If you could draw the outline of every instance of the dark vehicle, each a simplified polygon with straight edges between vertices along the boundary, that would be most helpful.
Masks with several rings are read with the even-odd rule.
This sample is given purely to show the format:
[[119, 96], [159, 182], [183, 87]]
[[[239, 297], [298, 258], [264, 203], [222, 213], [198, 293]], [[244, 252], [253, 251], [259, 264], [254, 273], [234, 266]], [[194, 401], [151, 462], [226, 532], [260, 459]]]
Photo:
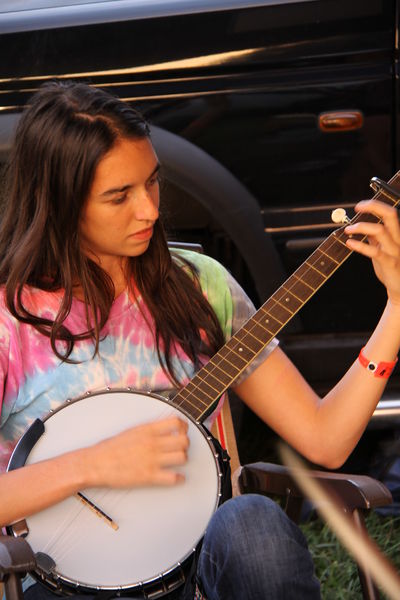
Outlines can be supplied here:
[[[0, 156], [5, 159], [14, 122], [33, 91], [44, 81], [56, 77], [83, 81], [109, 90], [129, 102], [134, 102], [154, 125], [153, 138], [164, 167], [164, 210], [174, 239], [202, 243], [206, 252], [225, 263], [259, 305], [274, 291], [336, 226], [331, 221], [332, 208], [344, 207], [351, 218], [356, 201], [373, 196], [369, 181], [375, 175], [386, 181], [400, 168], [399, 31], [399, 8], [397, 0], [169, 0], [149, 2], [145, 0], [5, 0], [0, 6]], [[323, 394], [356, 357], [385, 302], [385, 292], [375, 278], [369, 261], [353, 255], [279, 335], [284, 348], [317, 391]], [[400, 377], [394, 373], [374, 421], [394, 420], [392, 406], [400, 407]]]

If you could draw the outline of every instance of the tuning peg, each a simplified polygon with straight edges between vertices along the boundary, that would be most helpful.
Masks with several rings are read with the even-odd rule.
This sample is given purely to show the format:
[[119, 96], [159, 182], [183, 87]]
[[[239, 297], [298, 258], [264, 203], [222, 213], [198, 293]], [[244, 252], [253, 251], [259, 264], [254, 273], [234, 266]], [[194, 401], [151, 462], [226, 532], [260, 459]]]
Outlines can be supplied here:
[[337, 208], [332, 211], [331, 216], [332, 221], [337, 224], [346, 224], [351, 222], [351, 220], [346, 214], [346, 213], [345, 209], [341, 208]]

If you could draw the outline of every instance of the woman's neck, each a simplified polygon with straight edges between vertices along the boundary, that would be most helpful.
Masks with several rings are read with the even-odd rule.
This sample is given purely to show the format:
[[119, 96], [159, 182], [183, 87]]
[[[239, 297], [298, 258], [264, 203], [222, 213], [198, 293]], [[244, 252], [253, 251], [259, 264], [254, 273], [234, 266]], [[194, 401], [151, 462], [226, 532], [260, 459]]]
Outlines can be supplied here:
[[[111, 279], [113, 283], [114, 287], [114, 298], [117, 298], [128, 286], [127, 282], [126, 267], [126, 262], [119, 261], [118, 263], [114, 262], [115, 263], [106, 266], [102, 264], [100, 265], [107, 274]], [[80, 300], [84, 300], [84, 296], [82, 287], [80, 283], [81, 282], [77, 282], [73, 289], [73, 296]]]

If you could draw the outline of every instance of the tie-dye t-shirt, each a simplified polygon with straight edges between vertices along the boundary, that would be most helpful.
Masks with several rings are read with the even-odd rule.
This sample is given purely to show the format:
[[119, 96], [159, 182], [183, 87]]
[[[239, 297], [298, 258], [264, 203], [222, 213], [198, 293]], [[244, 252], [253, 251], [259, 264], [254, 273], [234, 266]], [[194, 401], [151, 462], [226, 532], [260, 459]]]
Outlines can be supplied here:
[[[2, 392], [0, 417], [0, 471], [5, 470], [15, 444], [33, 421], [46, 415], [66, 400], [109, 387], [131, 387], [137, 390], [159, 393], [173, 393], [171, 383], [161, 367], [156, 352], [150, 318], [144, 306], [139, 307], [128, 292], [124, 292], [115, 299], [106, 325], [103, 330], [98, 354], [93, 357], [93, 340], [84, 340], [76, 342], [70, 358], [78, 363], [72, 364], [61, 361], [52, 351], [49, 339], [38, 332], [34, 327], [20, 322], [13, 317], [5, 306], [4, 293], [0, 298], [0, 388]], [[203, 292], [214, 309], [220, 322], [226, 339], [239, 329], [254, 311], [253, 305], [239, 285], [219, 263], [207, 256], [185, 250], [174, 251], [175, 261], [182, 255], [197, 267]], [[30, 312], [53, 320], [58, 311], [63, 293], [48, 292], [30, 287], [24, 290], [23, 303]], [[74, 298], [71, 311], [65, 323], [71, 332], [77, 333], [87, 330], [84, 303]], [[173, 363], [180, 380], [186, 383], [195, 374], [194, 365], [178, 345], [173, 356]], [[250, 373], [272, 350], [277, 343], [275, 339], [249, 366], [244, 376]], [[223, 402], [223, 397], [206, 424], [211, 425]]]

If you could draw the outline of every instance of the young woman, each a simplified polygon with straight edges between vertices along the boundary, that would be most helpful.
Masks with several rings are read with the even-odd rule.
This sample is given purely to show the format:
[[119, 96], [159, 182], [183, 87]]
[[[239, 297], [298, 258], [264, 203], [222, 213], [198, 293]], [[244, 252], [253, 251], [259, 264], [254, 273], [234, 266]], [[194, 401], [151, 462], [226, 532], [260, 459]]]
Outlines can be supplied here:
[[[19, 123], [9, 167], [5, 209], [0, 230], [0, 270], [1, 294], [0, 317], [0, 365], [2, 396], [0, 435], [1, 464], [4, 472], [15, 444], [33, 420], [60, 406], [67, 399], [105, 388], [128, 386], [142, 391], [171, 392], [185, 384], [254, 311], [245, 293], [222, 266], [207, 257], [188, 252], [169, 253], [159, 216], [159, 165], [145, 121], [128, 105], [100, 91], [80, 84], [53, 82], [39, 90]], [[263, 497], [251, 495], [226, 501], [211, 518], [197, 563], [196, 575], [167, 597], [193, 599], [195, 579], [208, 600], [321, 597], [304, 538], [274, 503]], [[149, 422], [80, 449], [0, 475], [0, 523], [7, 524], [40, 511], [88, 487], [133, 488], [179, 485], [182, 480], [180, 469], [186, 462], [189, 443], [185, 418], [171, 417]], [[334, 468], [342, 464], [358, 441], [384, 389], [387, 378], [374, 376], [359, 359], [325, 398], [319, 399], [273, 340], [235, 383], [235, 393], [285, 440], [313, 462]], [[369, 361], [394, 363], [400, 343], [400, 229], [395, 209], [373, 200], [357, 205], [357, 212], [378, 214], [383, 223], [359, 222], [348, 227], [347, 233], [368, 235], [368, 244], [348, 237], [347, 246], [372, 259], [377, 276], [387, 289], [388, 299], [382, 318], [362, 352]], [[52, 598], [54, 594], [35, 583], [25, 593], [27, 598]]]

